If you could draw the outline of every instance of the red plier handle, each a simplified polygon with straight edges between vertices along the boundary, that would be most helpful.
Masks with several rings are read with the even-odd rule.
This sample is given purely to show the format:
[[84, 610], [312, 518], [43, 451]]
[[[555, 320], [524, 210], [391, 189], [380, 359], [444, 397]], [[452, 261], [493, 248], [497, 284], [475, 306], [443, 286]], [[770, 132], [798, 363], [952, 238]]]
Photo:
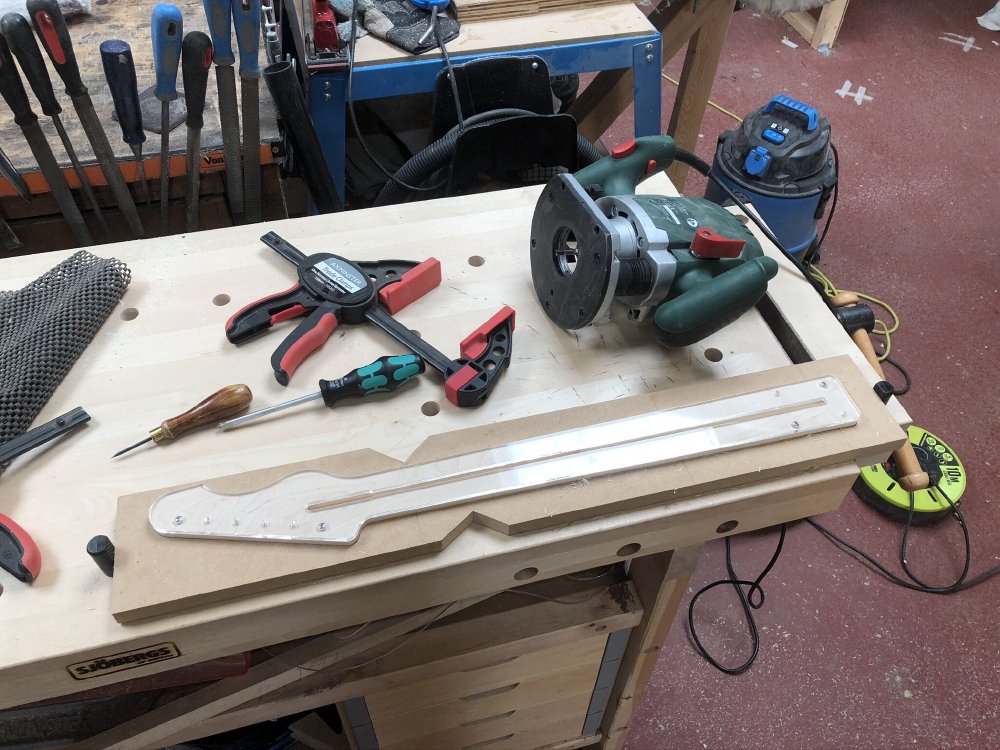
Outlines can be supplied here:
[[5, 515], [0, 514], [0, 566], [20, 580], [30, 583], [39, 575], [41, 566], [41, 556], [37, 546], [32, 538], [21, 526]]

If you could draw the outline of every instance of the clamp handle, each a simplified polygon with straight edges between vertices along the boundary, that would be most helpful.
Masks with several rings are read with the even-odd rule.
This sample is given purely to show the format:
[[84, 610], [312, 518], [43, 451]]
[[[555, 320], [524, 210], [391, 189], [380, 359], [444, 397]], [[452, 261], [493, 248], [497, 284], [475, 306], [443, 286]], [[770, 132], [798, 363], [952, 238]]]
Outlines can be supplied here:
[[324, 303], [315, 308], [283, 341], [271, 356], [271, 363], [275, 378], [280, 385], [287, 385], [292, 375], [305, 358], [323, 345], [337, 327], [339, 323], [340, 308], [330, 303]]
[[654, 174], [665, 169], [675, 160], [676, 146], [672, 137], [664, 135], [646, 136], [631, 140], [613, 149], [609, 155], [575, 173], [576, 180], [586, 189], [596, 186], [606, 195], [633, 195], [637, 185]]
[[18, 579], [30, 584], [39, 575], [41, 566], [41, 557], [38, 547], [30, 535], [19, 525], [7, 516], [0, 514], [0, 566]]

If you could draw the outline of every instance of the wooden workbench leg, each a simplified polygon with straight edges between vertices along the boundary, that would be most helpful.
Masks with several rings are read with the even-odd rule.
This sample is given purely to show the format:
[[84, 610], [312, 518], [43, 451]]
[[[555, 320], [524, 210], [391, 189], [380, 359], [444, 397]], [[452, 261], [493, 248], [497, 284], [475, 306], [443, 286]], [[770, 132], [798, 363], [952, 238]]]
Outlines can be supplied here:
[[632, 718], [640, 703], [686, 588], [699, 556], [702, 545], [698, 545], [634, 559], [630, 565], [629, 576], [633, 582], [643, 606], [643, 618], [631, 634], [602, 724], [602, 750], [619, 750], [623, 747]]
[[[702, 25], [690, 40], [667, 132], [673, 137], [680, 148], [693, 152], [696, 147], [705, 110], [710, 96], [722, 50], [735, 5], [735, 0], [724, 0], [713, 5]], [[676, 162], [666, 172], [679, 191], [683, 191], [688, 168]]]

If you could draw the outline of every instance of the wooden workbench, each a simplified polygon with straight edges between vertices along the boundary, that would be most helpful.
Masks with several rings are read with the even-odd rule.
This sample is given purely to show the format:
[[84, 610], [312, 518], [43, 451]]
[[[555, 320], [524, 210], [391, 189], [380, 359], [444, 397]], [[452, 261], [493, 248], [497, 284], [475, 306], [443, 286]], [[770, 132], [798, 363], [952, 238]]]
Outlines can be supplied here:
[[[540, 581], [633, 557], [630, 577], [642, 604], [597, 741], [620, 748], [702, 543], [727, 531], [722, 522], [736, 520], [742, 532], [836, 508], [856, 475], [856, 462], [878, 460], [903, 439], [900, 410], [891, 416], [865, 387], [876, 377], [813, 292], [782, 257], [762, 315], [755, 310], [694, 347], [664, 351], [645, 327], [619, 320], [572, 335], [554, 328], [537, 305], [528, 272], [528, 231], [539, 187], [274, 223], [268, 226], [307, 252], [333, 251], [356, 260], [434, 255], [443, 262], [443, 285], [399, 314], [400, 320], [452, 356], [461, 337], [505, 303], [518, 310], [513, 363], [489, 401], [477, 410], [459, 410], [444, 400], [440, 380], [430, 375], [385, 401], [367, 400], [328, 411], [309, 407], [229, 434], [207, 430], [112, 461], [107, 457], [226, 382], [246, 382], [260, 407], [315, 390], [315, 383], [400, 348], [368, 326], [341, 327], [321, 351], [306, 360], [287, 389], [275, 383], [267, 359], [281, 337], [275, 332], [238, 349], [225, 341], [224, 322], [242, 304], [289, 285], [290, 266], [257, 240], [263, 227], [240, 227], [95, 249], [96, 254], [126, 260], [134, 278], [118, 311], [111, 316], [39, 416], [39, 423], [80, 404], [94, 417], [81, 432], [17, 460], [0, 480], [0, 509], [35, 535], [44, 559], [41, 576], [30, 588], [6, 577], [0, 612], [0, 708], [51, 697], [270, 644], [387, 618], [395, 636], [428, 624], [419, 612], [474, 601], [529, 579]], [[792, 473], [673, 502], [665, 500], [577, 522], [509, 535], [476, 523], [466, 524], [436, 553], [125, 623], [112, 616], [114, 579], [104, 577], [84, 551], [94, 534], [114, 534], [119, 496], [366, 448], [403, 462], [428, 439], [472, 427], [499, 430], [523, 417], [636, 397], [667, 398], [675, 389], [694, 383], [706, 399], [744, 375], [766, 384], [773, 368], [846, 353], [862, 378], [856, 399], [871, 435], [850, 461], [804, 464], [786, 450]], [[244, 715], [238, 709], [310, 674], [272, 661], [269, 671], [226, 681], [155, 713], [96, 744], [122, 740], [124, 747], [151, 746], [269, 716], [259, 705]], [[177, 657], [80, 683], [67, 667], [165, 641], [175, 645]], [[23, 286], [70, 253], [62, 252], [0, 261], [6, 288]], [[329, 666], [343, 647], [313, 641], [288, 657], [289, 662]], [[281, 548], [257, 545], [244, 564], [266, 570]], [[355, 696], [313, 690], [288, 703], [300, 710], [306, 695], [327, 702]], [[642, 192], [675, 192], [661, 175], [642, 185]], [[691, 475], [719, 473], [738, 459], [726, 458], [714, 468], [690, 470]], [[143, 555], [119, 538], [119, 555]], [[175, 585], [171, 580], [150, 581], [150, 587]]]

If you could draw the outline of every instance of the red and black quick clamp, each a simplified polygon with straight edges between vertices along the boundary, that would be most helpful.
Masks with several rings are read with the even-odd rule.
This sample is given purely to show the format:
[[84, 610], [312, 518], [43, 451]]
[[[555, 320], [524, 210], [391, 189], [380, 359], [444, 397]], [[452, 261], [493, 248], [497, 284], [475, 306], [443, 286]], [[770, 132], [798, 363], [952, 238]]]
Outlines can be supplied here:
[[354, 262], [329, 253], [319, 253], [307, 256], [275, 233], [270, 231], [260, 239], [297, 267], [299, 280], [292, 288], [250, 304], [237, 312], [226, 323], [226, 336], [231, 343], [240, 344], [266, 331], [277, 323], [299, 317], [306, 316], [272, 354], [271, 363], [277, 381], [285, 386], [300, 363], [326, 341], [339, 324], [372, 323], [387, 333], [443, 375], [447, 399], [459, 407], [479, 406], [487, 397], [511, 360], [514, 310], [506, 306], [460, 343], [460, 358], [451, 360], [391, 316], [441, 283], [440, 262], [433, 258], [420, 262], [393, 260]]
[[30, 583], [39, 575], [41, 566], [41, 556], [37, 545], [28, 533], [19, 525], [7, 516], [0, 514], [0, 567], [9, 572], [19, 580]]

